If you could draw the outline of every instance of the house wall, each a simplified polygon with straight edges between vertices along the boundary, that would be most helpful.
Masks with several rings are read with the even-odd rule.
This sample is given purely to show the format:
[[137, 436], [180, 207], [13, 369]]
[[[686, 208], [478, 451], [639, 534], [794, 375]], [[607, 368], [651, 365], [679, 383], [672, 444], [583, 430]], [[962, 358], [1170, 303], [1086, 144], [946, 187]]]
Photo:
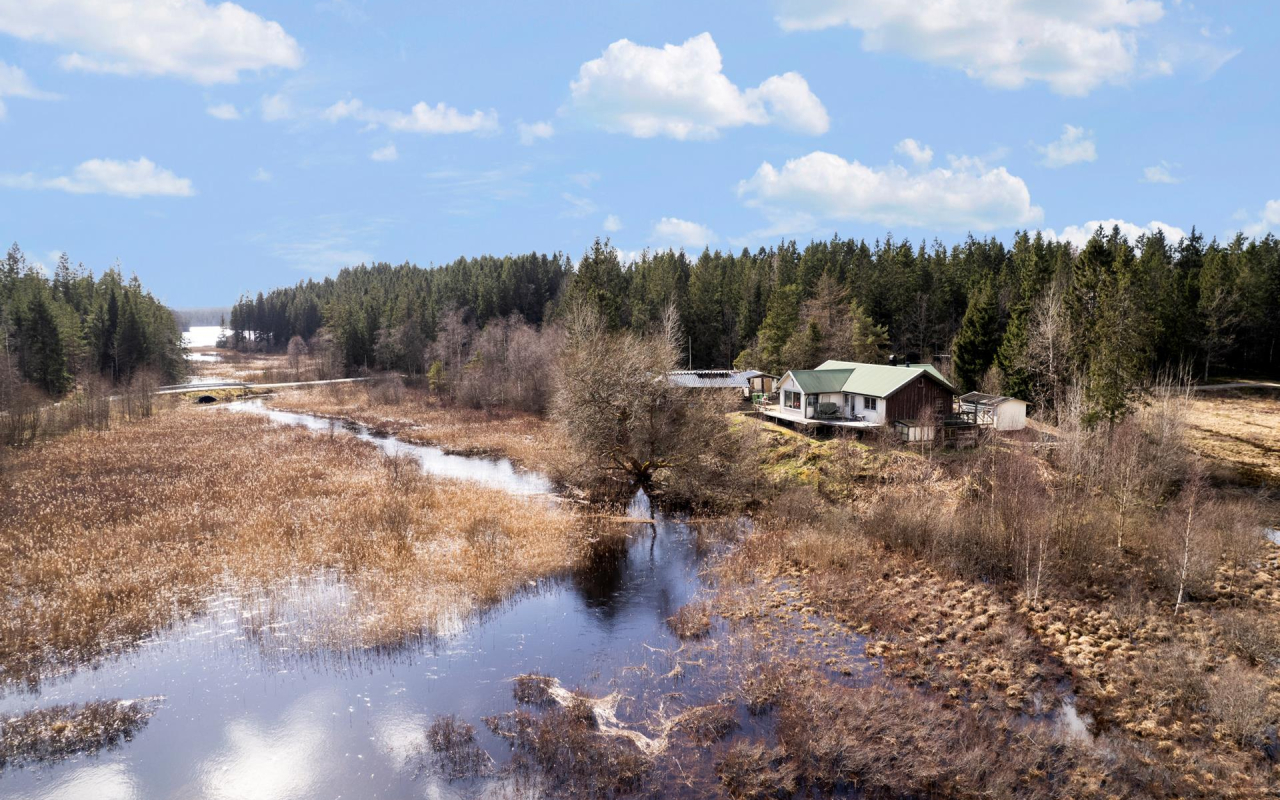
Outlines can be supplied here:
[[1017, 400], [1011, 399], [1000, 404], [996, 409], [995, 429], [1002, 431], [1013, 431], [1025, 429], [1027, 403]]
[[884, 418], [890, 421], [916, 419], [928, 408], [933, 408], [940, 418], [951, 412], [953, 395], [950, 391], [933, 380], [921, 375], [884, 400]]
[[[802, 390], [792, 376], [788, 375], [779, 384], [778, 388], [779, 396], [779, 404], [785, 408], [789, 408], [785, 401], [785, 391], [792, 391], [800, 393], [801, 399], [800, 411], [805, 412], [806, 408], [806, 399]], [[809, 416], [806, 412], [804, 416]]]
[[865, 409], [865, 396], [854, 393], [849, 393], [845, 395], [848, 402], [845, 408], [845, 414], [851, 418], [855, 415], [862, 415], [867, 423], [878, 424], [884, 424], [885, 420], [886, 400], [882, 398], [876, 398], [876, 409], [872, 410]]
[[819, 393], [817, 403], [834, 403], [839, 409], [839, 414], [844, 415], [844, 402], [842, 393]]

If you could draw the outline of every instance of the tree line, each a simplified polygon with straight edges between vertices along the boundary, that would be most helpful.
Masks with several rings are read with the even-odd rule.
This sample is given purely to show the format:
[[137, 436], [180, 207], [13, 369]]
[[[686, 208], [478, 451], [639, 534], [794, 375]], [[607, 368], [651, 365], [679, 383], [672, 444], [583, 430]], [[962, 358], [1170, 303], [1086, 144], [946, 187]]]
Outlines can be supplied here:
[[607, 240], [592, 242], [575, 266], [565, 254], [464, 258], [438, 268], [382, 264], [343, 269], [338, 276], [243, 298], [231, 309], [232, 340], [246, 346], [253, 331], [260, 346], [282, 348], [293, 336], [328, 340], [347, 368], [390, 368], [418, 374], [442, 359], [432, 353], [443, 331], [454, 335], [459, 324], [478, 330], [494, 319], [513, 317], [536, 327], [557, 320], [580, 299], [595, 307], [607, 328], [642, 333], [658, 329], [668, 305], [676, 308], [685, 335], [681, 363], [704, 368], [735, 365], [773, 372], [812, 366], [827, 357], [877, 361], [891, 352], [914, 361], [950, 355], [952, 377], [962, 391], [981, 388], [1021, 397], [1049, 410], [1061, 404], [1068, 386], [1082, 385], [1089, 415], [1114, 419], [1128, 408], [1138, 387], [1162, 369], [1177, 368], [1199, 373], [1276, 373], [1280, 332], [1280, 242], [1273, 236], [1208, 241], [1197, 231], [1174, 243], [1158, 231], [1131, 242], [1119, 231], [1099, 228], [1083, 248], [1029, 231], [1016, 233], [1011, 243], [971, 237], [950, 247], [895, 239], [812, 241], [802, 248], [793, 241], [736, 254], [707, 250], [693, 257], [673, 250], [648, 252], [626, 265]]
[[51, 275], [28, 261], [16, 242], [0, 263], [0, 408], [10, 408], [21, 392], [36, 390], [57, 398], [69, 392], [80, 380], [105, 379], [113, 383], [127, 383], [140, 371], [154, 372], [169, 382], [180, 378], [186, 372], [181, 333], [171, 312], [142, 287], [136, 275], [126, 281], [118, 268], [109, 268], [97, 278], [81, 264], [73, 265], [64, 252]]

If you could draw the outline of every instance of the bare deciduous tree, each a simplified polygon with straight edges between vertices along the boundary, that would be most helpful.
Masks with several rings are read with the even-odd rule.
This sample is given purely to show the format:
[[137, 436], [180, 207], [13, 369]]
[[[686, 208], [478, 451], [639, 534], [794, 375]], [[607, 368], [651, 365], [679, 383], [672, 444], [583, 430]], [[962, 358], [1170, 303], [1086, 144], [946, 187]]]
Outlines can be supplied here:
[[301, 336], [295, 335], [290, 340], [287, 347], [287, 361], [289, 368], [294, 372], [294, 380], [300, 380], [300, 373], [303, 359], [308, 354], [308, 349], [304, 341]]
[[1070, 383], [1071, 368], [1068, 354], [1070, 349], [1070, 331], [1068, 310], [1063, 288], [1055, 283], [1049, 287], [1032, 308], [1028, 329], [1027, 370], [1033, 376], [1036, 395], [1034, 399], [1036, 407], [1050, 411], [1053, 418], [1060, 420], [1064, 417], [1059, 408], [1065, 402], [1067, 389]]
[[698, 467], [727, 427], [720, 407], [714, 400], [670, 383], [665, 375], [679, 364], [681, 335], [674, 307], [667, 309], [661, 330], [649, 336], [608, 331], [600, 315], [589, 305], [580, 303], [569, 311], [564, 326], [564, 345], [557, 369], [557, 390], [553, 405], [583, 463], [583, 468], [595, 472], [602, 483], [654, 486], [660, 473], [673, 480], [697, 482], [703, 477]]

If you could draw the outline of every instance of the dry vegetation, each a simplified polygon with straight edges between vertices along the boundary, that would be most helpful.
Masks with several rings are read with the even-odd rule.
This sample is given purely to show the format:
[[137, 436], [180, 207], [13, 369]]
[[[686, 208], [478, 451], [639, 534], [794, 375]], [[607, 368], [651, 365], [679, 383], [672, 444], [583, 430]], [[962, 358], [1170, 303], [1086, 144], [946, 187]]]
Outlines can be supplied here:
[[[836, 658], [807, 658], [817, 669], [773, 696], [778, 744], [738, 743], [716, 767], [728, 791], [738, 797], [772, 797], [796, 788], [838, 789], [842, 780], [877, 795], [1116, 797], [1265, 797], [1280, 780], [1280, 550], [1261, 536], [1266, 498], [1232, 486], [1212, 488], [1205, 477], [1214, 468], [1189, 452], [1181, 433], [1200, 403], [1165, 391], [1133, 419], [1104, 431], [1061, 430], [1055, 443], [995, 442], [969, 454], [894, 455], [834, 442], [819, 472], [829, 479], [843, 457], [848, 488], [838, 493], [819, 480], [795, 481], [757, 524], [759, 532], [722, 564], [717, 612], [762, 646], [766, 663], [795, 666], [795, 620], [821, 640], [843, 635], [866, 636], [865, 653], [886, 687], [847, 686], [838, 677], [850, 671]], [[1067, 735], [1055, 720], [1065, 702], [1085, 713], [1089, 731]], [[804, 447], [783, 439], [781, 449]]]
[[1235, 469], [1240, 479], [1247, 483], [1269, 486], [1280, 491], [1280, 393], [1273, 390], [1203, 392], [1191, 400], [1190, 410], [1192, 443], [1200, 452]]
[[193, 375], [206, 379], [260, 383], [278, 383], [319, 379], [323, 371], [316, 360], [294, 358], [286, 354], [251, 352], [241, 352], [227, 348], [198, 348], [194, 353], [218, 356], [215, 361], [193, 360], [188, 362]]
[[504, 457], [525, 468], [548, 472], [554, 472], [563, 461], [564, 446], [556, 426], [535, 414], [517, 411], [481, 410], [446, 404], [423, 388], [408, 388], [396, 377], [372, 383], [338, 384], [282, 393], [272, 399], [271, 405], [279, 409], [353, 420], [412, 442], [439, 447], [450, 453]]
[[269, 588], [286, 578], [334, 569], [354, 590], [350, 606], [293, 646], [388, 644], [450, 620], [451, 616], [508, 594], [531, 579], [572, 565], [581, 541], [572, 514], [560, 508], [484, 488], [425, 478], [414, 461], [381, 458], [373, 447], [348, 436], [323, 437], [244, 415], [187, 406], [110, 432], [85, 431], [13, 455], [0, 485], [0, 562], [10, 565], [0, 577], [0, 596], [7, 612], [0, 622], [0, 663], [6, 683], [33, 681], [49, 669], [88, 662], [200, 609], [213, 592]]
[[30, 763], [56, 760], [83, 753], [91, 753], [112, 747], [129, 740], [145, 725], [154, 712], [153, 702], [146, 700], [123, 701], [119, 700], [102, 700], [76, 705], [63, 705], [31, 710], [17, 717], [0, 721], [0, 772], [7, 767], [19, 767]]
[[1185, 445], [1188, 397], [1167, 390], [1129, 421], [1096, 432], [1065, 426], [1049, 443], [1036, 436], [989, 440], [972, 453], [913, 452], [840, 440], [815, 443], [763, 428], [763, 464], [780, 492], [752, 521], [752, 534], [713, 568], [713, 599], [683, 607], [667, 622], [682, 644], [633, 670], [646, 676], [625, 732], [572, 713], [548, 676], [526, 676], [515, 683], [517, 700], [538, 706], [490, 722], [514, 743], [517, 768], [536, 772], [551, 797], [619, 795], [761, 798], [832, 795], [988, 798], [1273, 797], [1280, 774], [1280, 549], [1260, 535], [1268, 499], [1245, 487], [1227, 485]]

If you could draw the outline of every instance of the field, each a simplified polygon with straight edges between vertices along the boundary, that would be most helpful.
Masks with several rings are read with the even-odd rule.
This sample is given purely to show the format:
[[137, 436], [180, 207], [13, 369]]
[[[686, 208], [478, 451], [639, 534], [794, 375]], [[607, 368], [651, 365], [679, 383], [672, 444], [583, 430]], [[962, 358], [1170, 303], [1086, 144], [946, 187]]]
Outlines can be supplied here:
[[561, 508], [492, 490], [420, 476], [416, 463], [381, 457], [372, 446], [344, 436], [321, 437], [296, 429], [276, 427], [249, 415], [183, 405], [153, 418], [104, 432], [83, 431], [13, 455], [0, 482], [0, 562], [10, 565], [0, 577], [0, 595], [8, 612], [0, 622], [0, 664], [7, 682], [36, 682], [41, 674], [94, 660], [197, 611], [215, 592], [261, 592], [288, 578], [333, 571], [356, 592], [349, 613], [328, 620], [312, 634], [315, 646], [360, 646], [394, 642], [500, 598], [531, 579], [565, 569], [578, 555], [580, 534], [573, 515]]
[[1244, 483], [1258, 485], [1264, 485], [1280, 492], [1280, 392], [1269, 390], [1247, 391], [1202, 392], [1193, 398], [1191, 412], [1191, 435], [1195, 446], [1207, 456], [1235, 468]]

